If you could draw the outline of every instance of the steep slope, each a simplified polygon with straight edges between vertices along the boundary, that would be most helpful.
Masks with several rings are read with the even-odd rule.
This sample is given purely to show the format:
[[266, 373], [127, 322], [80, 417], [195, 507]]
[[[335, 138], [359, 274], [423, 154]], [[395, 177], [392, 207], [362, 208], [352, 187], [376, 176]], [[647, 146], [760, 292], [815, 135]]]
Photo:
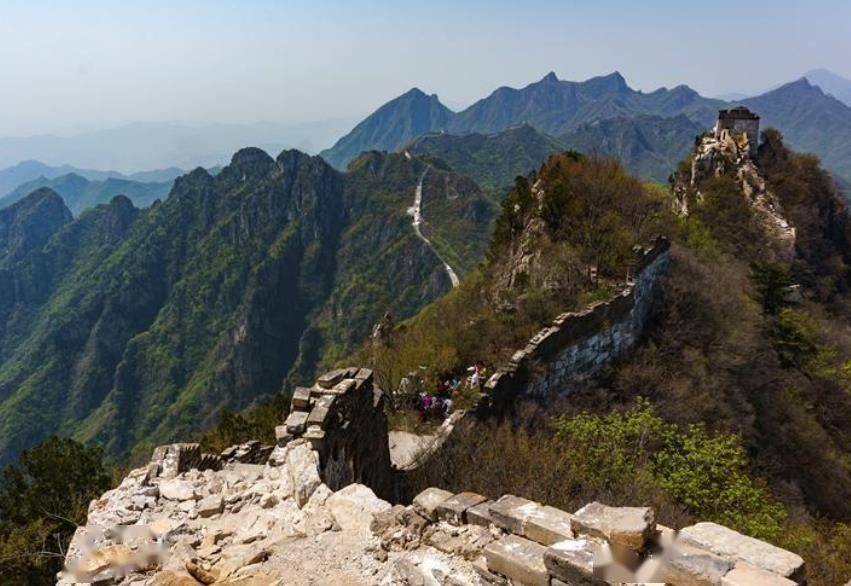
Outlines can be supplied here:
[[493, 134], [474, 133], [462, 135], [444, 133], [424, 135], [405, 148], [413, 154], [438, 159], [453, 169], [471, 178], [481, 186], [491, 189], [498, 189], [511, 184], [516, 176], [525, 175], [539, 166], [549, 155], [565, 149], [558, 140], [539, 132], [526, 124]]
[[846, 105], [851, 107], [851, 81], [833, 72], [826, 69], [821, 68], [808, 71], [802, 76], [807, 79], [810, 83], [819, 87], [827, 94], [832, 96], [841, 101]]
[[[274, 160], [259, 149], [244, 149], [215, 178], [201, 168], [177, 180], [169, 199], [138, 212], [125, 196], [92, 209], [54, 233], [40, 249], [44, 236], [9, 256], [10, 287], [0, 287], [0, 349], [0, 455], [4, 462], [51, 431], [103, 443], [112, 455], [125, 454], [138, 446], [144, 452], [159, 439], [184, 437], [213, 421], [221, 407], [239, 408], [312, 375], [317, 363], [345, 352], [362, 339], [386, 310], [403, 318], [451, 288], [442, 264], [414, 233], [405, 214], [427, 162], [398, 155], [372, 154], [344, 175], [318, 158], [287, 150]], [[474, 185], [470, 190], [454, 192], [454, 207], [432, 206], [426, 216], [435, 227], [454, 220], [467, 233], [483, 232], [480, 248], [461, 248], [454, 254], [471, 264], [481, 257], [491, 215], [478, 213], [484, 202]], [[464, 181], [449, 172], [434, 170], [442, 186]]]
[[60, 227], [71, 220], [71, 215], [60, 197], [51, 189], [41, 188], [10, 207], [0, 210], [0, 266], [8, 266], [23, 258], [32, 251], [41, 248]]
[[335, 167], [342, 169], [359, 153], [369, 150], [381, 150], [392, 151], [411, 140], [425, 133], [445, 129], [454, 114], [441, 103], [436, 95], [427, 95], [415, 87], [401, 96], [385, 104], [361, 122], [348, 134], [337, 141], [333, 147], [322, 152], [321, 156]]
[[761, 128], [776, 127], [782, 132], [790, 146], [796, 150], [815, 153], [820, 156], [825, 166], [847, 180], [851, 179], [851, 108], [832, 96], [827, 95], [819, 88], [802, 78], [762, 95], [746, 99], [741, 102], [762, 117]]
[[583, 125], [576, 129], [559, 137], [560, 141], [566, 146], [587, 154], [594, 154], [617, 158], [632, 172], [640, 176], [664, 182], [675, 166], [692, 148], [696, 136], [702, 133], [704, 126], [683, 115], [667, 118], [641, 115], [640, 116], [611, 118]]
[[[157, 199], [166, 198], [171, 188], [173, 181], [155, 182], [144, 182], [110, 177], [103, 180], [90, 180], [76, 173], [71, 173], [48, 180], [43, 176], [19, 186], [4, 197], [0, 198], [0, 209], [8, 206], [22, 198], [27, 194], [41, 187], [48, 187], [60, 195], [75, 217], [84, 210], [109, 201], [116, 195], [126, 195], [138, 207], [147, 207]], [[158, 176], [160, 172], [150, 172], [150, 176]]]

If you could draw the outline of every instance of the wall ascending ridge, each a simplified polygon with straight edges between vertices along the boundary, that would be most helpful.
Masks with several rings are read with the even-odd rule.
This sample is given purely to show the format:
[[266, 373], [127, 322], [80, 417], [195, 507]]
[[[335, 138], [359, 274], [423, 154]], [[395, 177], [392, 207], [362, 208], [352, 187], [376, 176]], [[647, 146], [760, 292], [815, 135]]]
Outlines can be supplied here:
[[509, 363], [497, 369], [485, 385], [488, 399], [480, 404], [479, 413], [483, 415], [503, 412], [517, 396], [522, 395], [538, 398], [570, 392], [573, 384], [594, 374], [605, 364], [624, 355], [639, 339], [661, 294], [661, 282], [670, 265], [669, 240], [659, 236], [651, 247], [638, 249], [634, 276], [621, 291], [608, 300], [595, 303], [580, 312], [570, 312], [558, 316], [551, 325], [537, 333], [524, 348], [515, 353]]

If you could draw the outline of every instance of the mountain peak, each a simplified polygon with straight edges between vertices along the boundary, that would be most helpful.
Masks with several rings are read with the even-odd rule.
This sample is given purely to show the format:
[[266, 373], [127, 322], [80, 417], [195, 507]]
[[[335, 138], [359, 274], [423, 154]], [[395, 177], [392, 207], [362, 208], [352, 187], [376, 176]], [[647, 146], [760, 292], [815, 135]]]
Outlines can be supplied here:
[[262, 149], [255, 147], [247, 147], [237, 151], [233, 156], [229, 168], [247, 175], [256, 175], [258, 176], [267, 174], [275, 165], [274, 159]]
[[594, 95], [613, 94], [622, 94], [631, 91], [624, 78], [617, 70], [609, 74], [591, 78], [578, 85], [590, 90]]
[[542, 83], [554, 83], [559, 82], [559, 81], [556, 75], [553, 71], [550, 71], [549, 73], [544, 76], [541, 80]]

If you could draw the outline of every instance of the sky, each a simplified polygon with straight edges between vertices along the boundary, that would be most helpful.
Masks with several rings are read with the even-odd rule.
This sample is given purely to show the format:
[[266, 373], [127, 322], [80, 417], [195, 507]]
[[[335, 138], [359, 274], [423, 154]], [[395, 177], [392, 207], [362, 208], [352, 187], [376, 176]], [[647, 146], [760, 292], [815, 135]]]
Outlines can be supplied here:
[[578, 80], [619, 70], [633, 88], [647, 90], [686, 83], [705, 95], [757, 92], [795, 78], [811, 68], [824, 67], [851, 79], [851, 0], [767, 0], [698, 2], [659, 0], [555, 0], [387, 1], [147, 0], [143, 2], [0, 0], [0, 136], [74, 132], [137, 122], [239, 123], [260, 121], [295, 122], [360, 117], [414, 86], [438, 95], [450, 108], [464, 107], [502, 85], [521, 87], [553, 71], [562, 79]]

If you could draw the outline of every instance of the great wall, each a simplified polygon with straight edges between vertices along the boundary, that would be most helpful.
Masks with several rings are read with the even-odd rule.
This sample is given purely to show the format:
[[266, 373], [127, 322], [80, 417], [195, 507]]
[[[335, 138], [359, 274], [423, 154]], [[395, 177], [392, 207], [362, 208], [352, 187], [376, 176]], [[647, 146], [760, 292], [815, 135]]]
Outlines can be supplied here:
[[[176, 444], [158, 447], [148, 465], [131, 472], [118, 487], [90, 504], [87, 526], [79, 527], [66, 555], [67, 571], [59, 575], [59, 584], [89, 583], [146, 586], [220, 584], [265, 586], [291, 584], [510, 585], [618, 584], [628, 582], [738, 586], [747, 584], [788, 585], [805, 582], [804, 564], [800, 556], [713, 523], [698, 523], [678, 531], [657, 524], [654, 511], [646, 507], [612, 507], [593, 502], [572, 513], [512, 495], [453, 494], [434, 486], [416, 495], [406, 494], [405, 472], [391, 463], [384, 395], [369, 369], [353, 367], [326, 372], [312, 387], [296, 388], [286, 420], [276, 430], [277, 446], [265, 446], [256, 441], [234, 446], [217, 455], [201, 453], [197, 444]], [[637, 250], [634, 277], [615, 295], [584, 310], [559, 316], [491, 376], [475, 410], [454, 413], [414, 465], [436, 454], [458, 424], [473, 425], [480, 418], [503, 414], [517, 396], [540, 397], [569, 391], [571, 382], [591, 375], [608, 362], [622, 356], [638, 340], [659, 297], [660, 284], [669, 264], [669, 243], [660, 237], [651, 247]]]
[[159, 447], [148, 465], [131, 472], [118, 487], [90, 504], [87, 526], [78, 528], [67, 554], [68, 570], [59, 577], [59, 584], [87, 583], [150, 586], [213, 584], [266, 586], [292, 584], [484, 585], [523, 584], [538, 586], [629, 582], [739, 586], [757, 584], [790, 585], [804, 581], [803, 560], [797, 555], [713, 523], [699, 523], [676, 531], [658, 524], [653, 510], [646, 507], [612, 507], [593, 502], [572, 513], [512, 495], [453, 494], [436, 487], [421, 492], [407, 504], [393, 504], [375, 494], [387, 494], [397, 472], [391, 468], [381, 391], [374, 386], [371, 370], [353, 368], [332, 371], [298, 394], [277, 445], [268, 449], [253, 443], [233, 447], [224, 456], [202, 455], [195, 443]]

